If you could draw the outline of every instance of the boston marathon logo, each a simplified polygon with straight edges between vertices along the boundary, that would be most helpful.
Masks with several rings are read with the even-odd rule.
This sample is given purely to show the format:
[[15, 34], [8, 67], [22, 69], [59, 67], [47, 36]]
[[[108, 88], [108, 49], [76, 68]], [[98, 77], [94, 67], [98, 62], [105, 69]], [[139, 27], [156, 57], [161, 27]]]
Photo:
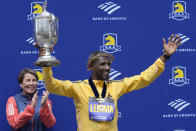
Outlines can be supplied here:
[[45, 85], [43, 79], [42, 69], [34, 69], [34, 70], [38, 76], [38, 83], [37, 87], [38, 85], [37, 89], [41, 89], [45, 88]]
[[121, 46], [118, 46], [117, 39], [117, 34], [111, 33], [106, 33], [108, 34], [104, 34], [103, 37], [103, 44], [104, 45], [100, 46], [100, 51], [103, 51], [109, 53], [113, 53], [119, 51], [121, 51]]
[[189, 79], [186, 78], [186, 68], [181, 66], [175, 66], [177, 67], [173, 67], [172, 70], [172, 79], [169, 80], [169, 84], [172, 84], [176, 86], [182, 86], [186, 84], [189, 84]]
[[37, 2], [39, 1], [36, 2], [32, 2], [31, 5], [31, 12], [28, 16], [27, 14], [27, 20], [31, 20], [39, 14], [43, 12], [43, 2]]
[[189, 15], [186, 11], [186, 2], [184, 1], [174, 1], [172, 4], [172, 13], [169, 14], [169, 18], [171, 18], [175, 20], [180, 21], [191, 17]]

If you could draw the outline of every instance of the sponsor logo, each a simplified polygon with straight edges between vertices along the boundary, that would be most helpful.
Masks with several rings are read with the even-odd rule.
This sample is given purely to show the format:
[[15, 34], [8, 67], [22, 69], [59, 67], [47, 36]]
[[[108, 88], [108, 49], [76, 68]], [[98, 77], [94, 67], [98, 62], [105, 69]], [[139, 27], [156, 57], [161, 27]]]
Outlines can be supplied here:
[[177, 112], [178, 113], [171, 113], [163, 114], [162, 117], [165, 118], [192, 118], [196, 116], [196, 114], [191, 112], [192, 113], [187, 113], [187, 110], [186, 110], [189, 106], [189, 111], [191, 108], [191, 103], [186, 101], [182, 99], [177, 99], [173, 101], [168, 103], [168, 106], [172, 108], [173, 110]]
[[[187, 43], [188, 43], [190, 39], [191, 38], [187, 36], [180, 33], [176, 33], [178, 34], [174, 34], [174, 36], [178, 35], [181, 39], [182, 44], [180, 46], [176, 51], [181, 53], [184, 52], [195, 52], [195, 48], [184, 48], [188, 46]], [[169, 38], [168, 39], [169, 41]]]
[[169, 19], [171, 19], [171, 18], [175, 20], [180, 21], [185, 19], [190, 18], [189, 12], [188, 14], [186, 11], [186, 2], [184, 1], [176, 1], [172, 2], [172, 13], [169, 14]]
[[45, 2], [41, 2], [37, 1], [38, 2], [32, 2], [31, 5], [31, 12], [28, 16], [27, 14], [27, 20], [31, 20], [39, 14], [43, 12], [43, 3]]
[[[176, 33], [178, 34], [175, 34], [175, 36], [178, 35], [181, 39], [182, 44], [181, 45], [188, 41], [189, 39], [190, 41], [190, 38], [180, 33]], [[168, 39], [169, 39], [169, 38], [168, 37]], [[174, 39], [174, 38], [173, 37], [173, 39]]]
[[110, 78], [108, 79], [113, 80], [114, 80], [114, 79], [122, 74], [123, 73], [116, 71], [118, 70], [111, 69], [109, 76]]
[[127, 17], [123, 16], [114, 16], [116, 12], [119, 12], [122, 7], [120, 5], [110, 1], [103, 3], [98, 5], [97, 8], [98, 9], [102, 11], [103, 13], [103, 15], [101, 16], [96, 16], [92, 17], [92, 20], [95, 21], [126, 21], [127, 19]]
[[168, 105], [175, 109], [179, 112], [191, 104], [181, 99], [177, 99], [177, 100], [170, 102]]
[[39, 90], [46, 87], [45, 86], [43, 79], [42, 69], [34, 69], [34, 70], [38, 76], [38, 82], [37, 89]]
[[108, 1], [110, 2], [107, 2], [98, 6], [98, 8], [102, 10], [108, 14], [110, 15], [111, 14], [116, 11], [120, 8], [122, 8], [116, 4], [113, 4], [115, 3]]
[[[39, 54], [39, 53], [38, 49], [34, 46], [35, 42], [35, 39], [32, 37], [30, 37], [25, 40], [26, 46], [22, 49], [26, 49], [24, 50], [20, 50], [20, 54], [23, 55], [34, 55]], [[51, 53], [55, 53], [54, 49]]]
[[35, 39], [32, 37], [31, 37], [27, 39], [26, 42], [33, 45], [35, 44]]
[[22, 48], [26, 50], [21, 50], [20, 53], [22, 55], [32, 55], [39, 54], [38, 48], [37, 50], [35, 46], [34, 48], [35, 41], [33, 37], [31, 37], [27, 39], [26, 38], [25, 42], [27, 46], [23, 47], [25, 48]]
[[175, 66], [177, 67], [173, 67], [172, 70], [172, 79], [169, 79], [169, 84], [172, 84], [176, 86], [182, 86], [188, 84], [189, 84], [189, 79], [186, 78], [186, 68], [182, 66]]
[[[113, 80], [122, 74], [123, 73], [116, 71], [118, 70], [112, 69], [111, 70], [109, 76], [111, 77], [108, 79]], [[122, 116], [122, 112], [119, 112], [118, 110], [118, 118], [121, 118]], [[112, 97], [110, 93], [109, 92], [108, 97]]]
[[118, 46], [117, 38], [117, 34], [111, 33], [106, 33], [108, 34], [104, 34], [103, 37], [103, 44], [104, 45], [100, 46], [100, 51], [103, 51], [109, 53], [113, 53], [119, 51], [121, 51], [121, 46]]
[[175, 129], [177, 130], [173, 130], [176, 131], [187, 131], [183, 129]]

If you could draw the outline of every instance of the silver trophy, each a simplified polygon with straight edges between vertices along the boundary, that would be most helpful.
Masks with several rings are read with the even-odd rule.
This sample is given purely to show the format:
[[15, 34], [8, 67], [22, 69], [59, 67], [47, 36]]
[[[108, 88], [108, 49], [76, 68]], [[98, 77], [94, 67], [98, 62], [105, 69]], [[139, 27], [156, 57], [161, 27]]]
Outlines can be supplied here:
[[45, 55], [44, 56], [40, 56], [36, 62], [35, 63], [36, 66], [43, 67], [51, 67], [56, 66], [60, 64], [60, 61], [55, 58], [55, 57], [51, 55], [50, 49], [53, 48], [57, 41], [58, 35], [58, 18], [53, 15], [53, 14], [46, 11], [47, 1], [44, 1], [43, 8], [43, 12], [41, 13], [33, 19], [34, 31], [34, 36], [37, 43], [40, 48], [45, 47], [46, 51]]

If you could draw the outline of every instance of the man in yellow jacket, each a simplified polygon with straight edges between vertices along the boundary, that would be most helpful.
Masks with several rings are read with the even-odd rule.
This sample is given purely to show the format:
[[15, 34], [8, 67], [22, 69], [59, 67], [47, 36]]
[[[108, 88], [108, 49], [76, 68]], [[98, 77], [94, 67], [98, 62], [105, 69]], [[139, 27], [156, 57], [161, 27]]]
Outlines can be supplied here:
[[[104, 52], [99, 51], [92, 53], [89, 57], [88, 63], [87, 65], [88, 69], [92, 71], [92, 74], [90, 78], [82, 81], [75, 81], [75, 82], [67, 80], [63, 81], [53, 78], [51, 67], [43, 67], [43, 76], [46, 87], [48, 91], [54, 94], [65, 96], [73, 98], [76, 110], [77, 121], [78, 127], [77, 131], [118, 131], [117, 123], [118, 119], [118, 111], [117, 102], [120, 97], [125, 94], [134, 90], [137, 90], [147, 86], [152, 82], [163, 72], [166, 60], [174, 53], [181, 43], [181, 39], [177, 36], [174, 38], [173, 34], [170, 38], [168, 43], [166, 45], [166, 41], [164, 38], [163, 41], [164, 53], [156, 60], [154, 64], [144, 71], [139, 75], [138, 75], [120, 80], [109, 80], [109, 74], [111, 69], [110, 65], [113, 59], [112, 56]], [[45, 53], [44, 49], [39, 51], [41, 56]]]

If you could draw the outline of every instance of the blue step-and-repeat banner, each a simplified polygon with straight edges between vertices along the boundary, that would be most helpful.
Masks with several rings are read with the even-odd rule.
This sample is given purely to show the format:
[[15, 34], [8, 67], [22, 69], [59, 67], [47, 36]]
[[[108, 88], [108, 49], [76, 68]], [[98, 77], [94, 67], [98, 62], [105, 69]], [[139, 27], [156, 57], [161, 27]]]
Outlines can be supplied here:
[[[87, 0], [83, 1], [67, 0], [48, 0], [48, 5], [47, 10], [59, 18], [59, 38], [52, 54], [61, 61], [60, 65], [53, 68], [54, 76], [61, 80], [81, 80], [89, 78], [90, 74], [87, 70], [86, 65], [89, 54], [97, 50], [101, 50], [113, 54], [115, 58], [112, 64], [112, 69], [110, 74], [110, 78], [115, 80], [138, 74], [152, 64], [162, 53], [163, 49], [162, 42], [162, 38], [168, 39], [171, 34], [179, 35], [182, 40], [182, 44], [173, 56], [167, 61], [165, 70], [162, 75], [149, 86], [140, 90], [131, 92], [122, 97], [118, 102], [119, 114], [119, 118], [118, 125], [119, 131], [196, 131], [196, 64], [195, 60], [196, 54], [196, 38], [194, 34], [196, 34], [195, 24], [196, 2], [185, 0], [180, 1], [168, 0]], [[6, 118], [6, 102], [9, 97], [19, 92], [20, 87], [17, 81], [17, 77], [20, 70], [26, 67], [36, 70], [39, 74], [39, 80], [38, 87], [40, 91], [45, 89], [42, 77], [42, 69], [34, 66], [34, 62], [38, 59], [38, 51], [33, 45], [35, 41], [33, 34], [32, 18], [42, 12], [43, 1], [29, 0], [23, 0], [5, 1], [1, 2], [1, 53], [1, 65], [0, 118], [0, 130], [5, 131], [9, 130], [9, 125]], [[57, 121], [54, 127], [48, 130], [57, 131], [76, 131], [77, 129], [75, 110], [73, 99], [51, 94], [50, 97], [53, 103], [53, 112], [56, 117]]]

